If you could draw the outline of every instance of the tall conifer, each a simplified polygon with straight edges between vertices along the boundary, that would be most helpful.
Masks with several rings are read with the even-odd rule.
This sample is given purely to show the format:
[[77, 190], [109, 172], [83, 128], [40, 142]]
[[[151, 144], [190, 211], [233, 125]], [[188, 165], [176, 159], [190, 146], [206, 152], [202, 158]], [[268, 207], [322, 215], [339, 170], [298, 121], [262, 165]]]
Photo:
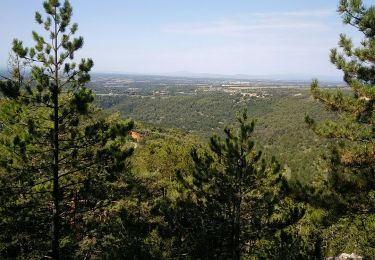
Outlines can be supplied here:
[[366, 8], [360, 0], [342, 0], [337, 11], [342, 14], [344, 23], [356, 28], [362, 33], [364, 37], [359, 47], [354, 47], [351, 39], [344, 34], [340, 34], [339, 49], [331, 49], [331, 61], [339, 70], [343, 71], [345, 81], [351, 89], [350, 94], [343, 91], [333, 91], [320, 89], [317, 81], [313, 81], [311, 88], [312, 96], [325, 104], [331, 110], [336, 112], [339, 120], [323, 122], [317, 125], [312, 119], [307, 117], [307, 121], [319, 135], [329, 138], [333, 141], [330, 159], [330, 165], [329, 184], [338, 201], [337, 210], [342, 213], [350, 211], [360, 214], [373, 214], [375, 207], [375, 108], [375, 6]]
[[261, 256], [262, 240], [274, 240], [276, 232], [294, 223], [303, 216], [304, 210], [287, 199], [286, 181], [283, 176], [278, 163], [273, 159], [269, 162], [262, 158], [262, 152], [257, 151], [252, 137], [256, 121], [248, 119], [247, 112], [244, 111], [237, 116], [238, 126], [232, 128], [228, 127], [224, 129], [224, 138], [213, 136], [210, 141], [210, 152], [192, 151], [192, 157], [196, 165], [191, 186], [186, 183], [194, 191], [200, 213], [196, 222], [199, 228], [194, 227], [200, 231], [198, 250], [199, 257], [207, 258], [212, 257], [216, 258], [235, 259], [257, 255]]
[[[91, 90], [84, 86], [90, 79], [89, 73], [93, 65], [92, 59], [83, 59], [77, 64], [74, 60], [75, 52], [83, 47], [83, 37], [74, 37], [79, 26], [71, 22], [72, 8], [69, 1], [48, 0], [43, 3], [45, 14], [44, 18], [39, 12], [35, 12], [35, 21], [44, 28], [45, 33], [31, 32], [36, 46], [27, 49], [20, 40], [14, 40], [12, 49], [15, 55], [13, 65], [13, 77], [0, 82], [0, 90], [8, 100], [3, 102], [1, 120], [4, 126], [1, 130], [2, 148], [6, 157], [1, 158], [5, 176], [12, 180], [3, 187], [11, 192], [18, 192], [24, 201], [37, 201], [39, 203], [25, 206], [40, 206], [39, 211], [53, 214], [51, 221], [52, 230], [51, 235], [53, 260], [61, 258], [61, 247], [62, 239], [66, 252], [74, 249], [69, 247], [72, 239], [79, 240], [91, 231], [81, 223], [88, 221], [84, 214], [100, 207], [110, 200], [107, 195], [114, 187], [105, 188], [108, 182], [116, 180], [117, 176], [126, 166], [125, 160], [131, 153], [132, 149], [125, 147], [123, 140], [132, 126], [132, 122], [122, 122], [114, 117], [106, 118], [92, 104], [94, 96]], [[22, 73], [23, 66], [30, 69]], [[49, 227], [49, 222], [43, 225]]]
[[[342, 15], [344, 23], [352, 26], [362, 33], [363, 39], [358, 47], [354, 47], [354, 42], [347, 36], [341, 33], [337, 48], [331, 50], [331, 61], [344, 75], [344, 79], [351, 90], [324, 90], [319, 87], [318, 81], [313, 81], [311, 85], [311, 92], [314, 98], [320, 101], [330, 110], [335, 112], [338, 120], [331, 120], [317, 123], [309, 117], [305, 117], [307, 122], [317, 134], [330, 139], [330, 154], [327, 159], [328, 176], [324, 186], [317, 188], [315, 196], [308, 198], [314, 203], [327, 209], [331, 214], [329, 225], [333, 224], [333, 230], [344, 223], [348, 227], [342, 231], [348, 239], [339, 243], [342, 249], [347, 244], [355, 244], [350, 250], [369, 256], [373, 256], [374, 228], [373, 224], [375, 209], [375, 6], [366, 7], [361, 0], [341, 0], [337, 11]], [[349, 234], [349, 230], [362, 230], [353, 234]], [[340, 235], [335, 239], [345, 239]]]

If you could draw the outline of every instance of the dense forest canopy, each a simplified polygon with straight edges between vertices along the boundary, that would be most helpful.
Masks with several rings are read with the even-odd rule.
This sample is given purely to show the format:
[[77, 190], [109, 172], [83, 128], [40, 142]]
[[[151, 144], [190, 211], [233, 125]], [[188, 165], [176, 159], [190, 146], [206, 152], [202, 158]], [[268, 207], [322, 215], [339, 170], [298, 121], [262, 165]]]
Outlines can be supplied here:
[[357, 29], [364, 37], [358, 48], [347, 35], [339, 35], [339, 48], [331, 50], [331, 62], [343, 73], [347, 88], [324, 88], [314, 79], [309, 90], [299, 87], [259, 87], [221, 84], [203, 80], [195, 85], [190, 83], [182, 87], [166, 87], [161, 78], [158, 87], [116, 89], [113, 85], [109, 93], [102, 93], [106, 83], [90, 83], [90, 72], [94, 64], [90, 58], [75, 62], [75, 53], [83, 47], [83, 38], [75, 36], [79, 26], [72, 22], [73, 9], [69, 1], [48, 0], [43, 3], [44, 13], [35, 12], [35, 20], [43, 32], [32, 32], [34, 47], [25, 47], [21, 40], [14, 39], [10, 60], [11, 72], [1, 76], [0, 92], [0, 258], [9, 259], [290, 259], [321, 259], [347, 252], [369, 259], [375, 256], [374, 174], [375, 168], [375, 87], [375, 6], [366, 6], [359, 0], [340, 0], [338, 10], [345, 23]]

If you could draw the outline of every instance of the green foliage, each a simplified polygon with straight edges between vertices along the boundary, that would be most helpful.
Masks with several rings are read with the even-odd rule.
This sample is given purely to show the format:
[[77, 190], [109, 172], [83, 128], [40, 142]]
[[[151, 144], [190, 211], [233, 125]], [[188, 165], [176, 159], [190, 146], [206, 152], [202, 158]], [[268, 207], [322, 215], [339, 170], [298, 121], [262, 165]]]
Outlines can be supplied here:
[[[83, 37], [73, 38], [77, 30], [77, 24], [71, 25], [72, 8], [67, 0], [61, 5], [59, 1], [50, 0], [43, 3], [46, 16], [36, 13], [35, 17], [37, 24], [42, 24], [50, 40], [46, 40], [42, 35], [36, 32], [32, 33], [35, 44], [34, 48], [24, 48], [22, 41], [14, 40], [12, 49], [14, 53], [12, 78], [0, 82], [0, 89], [5, 98], [1, 102], [0, 121], [2, 125], [0, 133], [1, 164], [0, 185], [2, 204], [0, 212], [2, 229], [0, 255], [7, 258], [21, 257], [26, 258], [42, 258], [49, 255], [56, 259], [62, 255], [72, 257], [77, 253], [80, 246], [100, 235], [95, 227], [102, 217], [104, 209], [113, 203], [121, 194], [116, 187], [123, 181], [122, 174], [127, 171], [126, 159], [132, 154], [133, 148], [126, 144], [127, 136], [134, 124], [130, 121], [125, 121], [116, 116], [106, 116], [93, 105], [93, 93], [84, 86], [90, 79], [89, 72], [94, 64], [91, 59], [82, 59], [78, 66], [73, 62], [74, 54], [83, 46]], [[24, 68], [30, 68], [30, 72], [25, 77], [22, 72]], [[48, 239], [52, 241], [52, 249], [47, 243]]]
[[[366, 9], [360, 1], [342, 1], [338, 11], [343, 14], [344, 22], [358, 27], [365, 37], [361, 48], [353, 49], [349, 39], [341, 36], [340, 45], [344, 53], [338, 54], [336, 49], [332, 62], [345, 73], [345, 79], [353, 91], [350, 95], [344, 95], [341, 91], [334, 92], [326, 91], [319, 89], [317, 80], [313, 82], [311, 88], [312, 95], [326, 105], [329, 109], [337, 111], [340, 116], [338, 121], [327, 121], [320, 124], [311, 123], [311, 127], [320, 135], [329, 138], [333, 141], [331, 150], [330, 163], [329, 185], [336, 195], [340, 197], [343, 203], [342, 212], [352, 211], [369, 214], [374, 212], [373, 201], [372, 203], [375, 182], [374, 175], [375, 166], [374, 161], [374, 152], [375, 148], [374, 137], [375, 116], [374, 107], [374, 82], [371, 76], [374, 72], [373, 58], [370, 53], [374, 52], [370, 44], [374, 40], [374, 36], [369, 27], [374, 21], [374, 7]], [[368, 53], [364, 57], [363, 52]]]
[[[310, 201], [316, 205], [325, 207], [331, 214], [329, 224], [333, 224], [327, 231], [336, 236], [333, 242], [329, 244], [328, 249], [352, 250], [362, 255], [372, 257], [373, 253], [368, 244], [372, 239], [367, 236], [364, 240], [362, 234], [369, 232], [375, 232], [371, 223], [374, 212], [375, 198], [375, 143], [374, 139], [375, 119], [375, 63], [375, 35], [374, 31], [375, 17], [375, 6], [365, 7], [361, 0], [341, 0], [338, 10], [342, 15], [344, 23], [349, 24], [357, 28], [364, 36], [360, 47], [354, 48], [351, 39], [344, 35], [340, 35], [339, 45], [340, 49], [332, 49], [331, 54], [331, 61], [338, 69], [343, 71], [345, 80], [351, 89], [350, 94], [339, 91], [334, 92], [320, 89], [316, 80], [311, 83], [311, 94], [329, 109], [338, 113], [338, 120], [315, 123], [313, 119], [307, 118], [307, 122], [314, 131], [319, 135], [330, 139], [330, 155], [326, 156], [326, 161], [324, 165], [328, 171], [327, 181], [315, 189], [315, 196], [310, 196]], [[333, 237], [325, 238], [330, 241]]]
[[274, 159], [268, 164], [261, 156], [261, 152], [256, 151], [252, 137], [255, 125], [254, 121], [248, 121], [246, 110], [238, 118], [238, 128], [224, 128], [225, 140], [217, 136], [212, 137], [210, 143], [210, 152], [193, 149], [192, 156], [196, 166], [191, 180], [180, 177], [194, 195], [195, 213], [201, 212], [187, 222], [192, 226], [186, 226], [198, 233], [193, 236], [198, 238], [191, 254], [199, 258], [206, 258], [213, 257], [238, 259], [242, 256], [269, 256], [264, 248], [265, 244], [274, 242], [276, 232], [294, 223], [303, 216], [304, 210], [286, 198], [286, 183], [280, 171], [280, 167]]
[[342, 252], [360, 252], [361, 255], [366, 256], [370, 258], [375, 254], [374, 246], [374, 232], [375, 228], [374, 223], [375, 223], [374, 214], [362, 215], [358, 214], [353, 216], [347, 216], [342, 218], [338, 221], [325, 230], [324, 229], [323, 236], [324, 240], [327, 241], [327, 255], [338, 255]]
[[[189, 87], [190, 94], [177, 88], [159, 95], [147, 93], [156, 91], [150, 86], [140, 95], [99, 96], [98, 104], [151, 124], [135, 127], [141, 138], [129, 142], [129, 131], [135, 128], [133, 122], [121, 119], [119, 114], [107, 115], [95, 107], [93, 91], [85, 86], [90, 81], [91, 59], [74, 62], [75, 53], [83, 47], [83, 37], [74, 37], [79, 25], [71, 23], [72, 8], [68, 1], [48, 0], [43, 3], [45, 14], [35, 13], [35, 21], [44, 28], [45, 33], [31, 32], [36, 45], [27, 49], [19, 39], [13, 41], [12, 76], [0, 83], [0, 175], [0, 258], [18, 258], [39, 259], [44, 257], [90, 259], [309, 259], [353, 251], [368, 257], [374, 256], [374, 211], [375, 199], [374, 182], [375, 76], [374, 66], [375, 7], [364, 7], [361, 0], [341, 0], [339, 10], [345, 23], [355, 26], [365, 37], [357, 49], [346, 35], [340, 35], [339, 48], [331, 50], [331, 61], [341, 70], [351, 90], [322, 90], [317, 81], [312, 82], [310, 93], [333, 113], [324, 111], [319, 103], [308, 97], [306, 90], [296, 88], [232, 90], [219, 87], [201, 89]], [[242, 107], [247, 107], [251, 116], [258, 119], [250, 121], [247, 112], [239, 113], [235, 127], [227, 127], [219, 133], [223, 125], [234, 123], [232, 115]], [[324, 138], [320, 140], [306, 130], [307, 126]], [[154, 126], [180, 127], [188, 132]], [[202, 140], [216, 132], [207, 144]], [[303, 206], [298, 200], [311, 203]], [[281, 166], [274, 158], [276, 154]]]
[[[305, 183], [316, 182], [321, 176], [317, 173], [314, 161], [319, 160], [320, 155], [326, 148], [326, 142], [311, 134], [303, 121], [306, 113], [318, 121], [334, 118], [334, 114], [326, 111], [322, 105], [310, 97], [307, 88], [276, 88], [272, 89], [262, 88], [249, 91], [260, 96], [266, 92], [265, 98], [247, 97], [237, 94], [233, 95], [219, 91], [210, 93], [200, 92], [196, 95], [176, 95], [172, 94], [161, 97], [143, 96], [97, 96], [96, 102], [104, 108], [113, 111], [119, 111], [123, 116], [128, 117], [157, 126], [178, 128], [189, 132], [198, 134], [207, 139], [214, 133], [222, 135], [221, 129], [224, 125], [234, 123], [233, 115], [243, 107], [247, 107], [249, 116], [257, 119], [257, 126], [254, 133], [255, 141], [259, 148], [263, 150], [265, 158], [270, 159], [275, 155], [282, 166], [288, 169], [288, 178]], [[155, 91], [159, 91], [158, 87]]]
[[[185, 252], [180, 245], [182, 231], [178, 219], [178, 205], [185, 200], [186, 191], [181, 183], [177, 180], [176, 172], [181, 171], [188, 173], [192, 166], [192, 162], [189, 152], [193, 144], [198, 143], [193, 136], [183, 134], [177, 131], [152, 128], [142, 126], [137, 128], [142, 139], [138, 143], [131, 161], [133, 173], [126, 181], [126, 188], [122, 196], [113, 207], [108, 210], [108, 216], [101, 226], [107, 235], [96, 241], [100, 250], [98, 257], [117, 259], [137, 258], [144, 259], [163, 259], [167, 258], [176, 259], [182, 257]], [[189, 211], [189, 207], [184, 209]]]

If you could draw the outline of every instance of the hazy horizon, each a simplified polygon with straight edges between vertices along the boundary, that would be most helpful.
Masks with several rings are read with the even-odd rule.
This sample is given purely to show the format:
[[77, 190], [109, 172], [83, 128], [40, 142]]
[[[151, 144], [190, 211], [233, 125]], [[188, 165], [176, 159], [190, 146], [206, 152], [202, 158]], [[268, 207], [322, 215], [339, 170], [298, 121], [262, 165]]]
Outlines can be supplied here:
[[[326, 81], [339, 82], [344, 83], [343, 76], [339, 75], [317, 75], [314, 77], [310, 77], [310, 75], [296, 74], [257, 74], [259, 75], [251, 74], [219, 74], [200, 72], [195, 73], [187, 71], [163, 72], [157, 73], [159, 72], [137, 72], [121, 71], [123, 72], [115, 71], [99, 71], [95, 70], [90, 73], [93, 75], [102, 75], [135, 76], [149, 76], [174, 77], [191, 78], [214, 79], [243, 80], [268, 80], [293, 81], [297, 81], [308, 82], [314, 79], [317, 79], [321, 81]], [[10, 73], [8, 68], [4, 67], [0, 67], [0, 72]]]
[[[344, 26], [336, 9], [338, 1], [325, 1], [289, 0], [281, 2], [274, 0], [267, 0], [260, 2], [252, 2], [241, 0], [235, 3], [222, 0], [202, 2], [195, 0], [187, 2], [178, 2], [170, 0], [158, 0], [151, 3], [143, 0], [135, 2], [115, 0], [110, 3], [102, 1], [85, 2], [73, 0], [73, 21], [79, 24], [78, 35], [84, 36], [85, 44], [77, 57], [92, 57], [95, 63], [94, 72], [105, 73], [165, 75], [182, 73], [190, 74], [238, 75], [261, 76], [288, 76], [306, 79], [324, 77], [341, 80], [343, 75], [328, 61], [330, 49], [337, 46], [340, 32], [354, 37], [356, 44], [361, 40], [358, 33], [348, 26]], [[13, 37], [23, 40], [26, 46], [31, 46], [31, 30], [42, 31], [34, 21], [34, 12], [42, 8], [42, 1], [10, 0], [1, 0], [0, 5], [0, 21], [5, 27], [1, 33], [0, 52], [0, 67], [5, 69]]]

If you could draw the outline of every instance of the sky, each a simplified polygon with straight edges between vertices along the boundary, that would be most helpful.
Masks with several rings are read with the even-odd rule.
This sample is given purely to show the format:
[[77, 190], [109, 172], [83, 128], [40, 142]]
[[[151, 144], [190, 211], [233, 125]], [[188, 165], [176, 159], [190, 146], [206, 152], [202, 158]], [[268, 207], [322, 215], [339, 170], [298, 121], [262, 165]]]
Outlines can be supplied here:
[[[292, 78], [297, 77], [315, 78], [320, 76], [341, 77], [341, 73], [329, 61], [330, 48], [336, 47], [340, 32], [353, 36], [355, 42], [359, 42], [362, 36], [350, 27], [343, 24], [337, 10], [338, 0], [201, 0], [72, 0], [73, 12], [73, 21], [79, 24], [78, 34], [84, 37], [85, 45], [76, 57], [91, 57], [95, 62], [94, 71], [99, 72], [161, 74], [180, 72], [222, 74], [227, 75], [243, 74], [252, 75], [288, 75]], [[32, 46], [31, 30], [39, 31], [44, 30], [34, 22], [35, 10], [42, 10], [42, 0], [0, 0], [0, 67], [6, 67], [12, 40], [16, 38], [22, 40], [26, 46]], [[373, 0], [367, 0], [365, 4], [370, 4]]]

